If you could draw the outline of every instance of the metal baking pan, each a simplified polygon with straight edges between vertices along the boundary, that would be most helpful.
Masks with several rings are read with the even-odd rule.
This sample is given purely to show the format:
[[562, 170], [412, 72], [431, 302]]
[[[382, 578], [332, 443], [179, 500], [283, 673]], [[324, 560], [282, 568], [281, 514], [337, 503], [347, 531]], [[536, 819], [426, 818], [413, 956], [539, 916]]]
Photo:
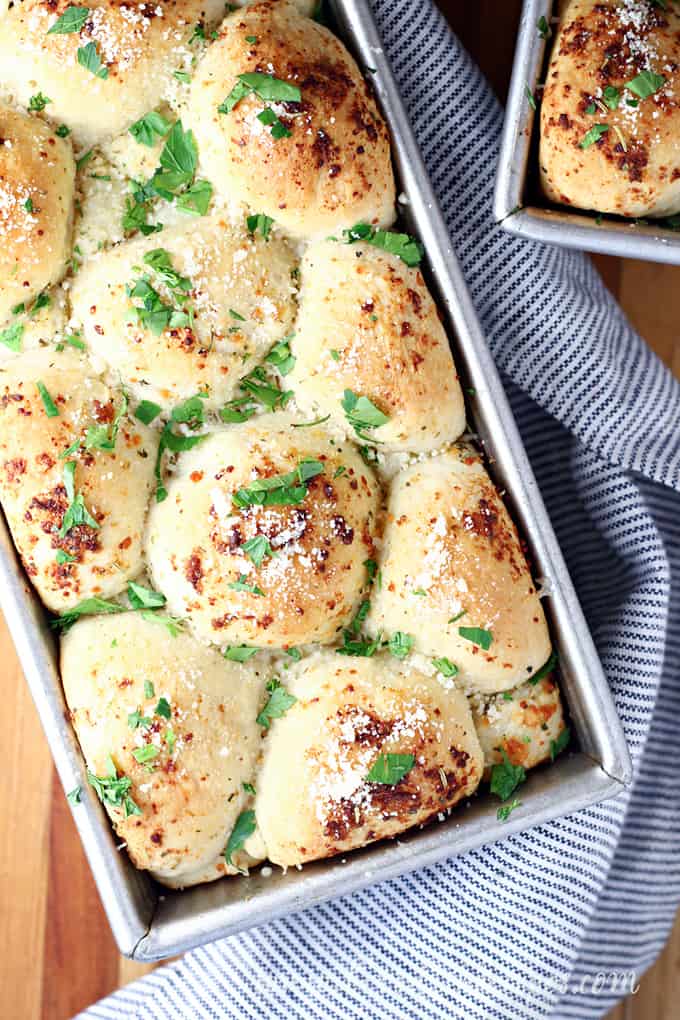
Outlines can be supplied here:
[[381, 40], [365, 0], [330, 0], [337, 27], [362, 66], [378, 69], [371, 79], [392, 131], [399, 185], [406, 199], [403, 217], [406, 227], [421, 238], [427, 251], [429, 282], [447, 320], [460, 372], [474, 392], [468, 413], [484, 444], [496, 483], [507, 491], [516, 522], [528, 540], [536, 572], [547, 579], [552, 596], [545, 601], [554, 642], [560, 654], [563, 688], [578, 749], [561, 757], [553, 767], [534, 769], [522, 791], [522, 806], [503, 824], [496, 819], [498, 800], [482, 794], [446, 820], [332, 860], [306, 865], [303, 870], [232, 878], [181, 892], [159, 888], [146, 874], [136, 871], [118, 845], [106, 814], [87, 783], [83, 761], [67, 716], [59, 679], [56, 642], [48, 627], [47, 617], [22, 570], [4, 522], [0, 522], [0, 605], [5, 613], [65, 790], [81, 785], [84, 801], [74, 808], [74, 817], [120, 952], [141, 961], [158, 960], [222, 937], [502, 838], [616, 795], [631, 778], [631, 766], [626, 744], [597, 654], [570, 580], [495, 367], [480, 330], [476, 315], [383, 50]]
[[[561, 246], [594, 252], [680, 265], [680, 232], [653, 220], [635, 221], [609, 215], [599, 216], [597, 212], [570, 210], [551, 203], [542, 194], [538, 178], [538, 142], [540, 111], [540, 86], [544, 79], [555, 33], [547, 40], [542, 38], [537, 27], [540, 18], [545, 17], [548, 22], [557, 15], [559, 3], [552, 0], [524, 0], [507, 105], [494, 193], [494, 217], [503, 229], [515, 235]], [[527, 90], [535, 97], [539, 110], [535, 111], [528, 100]]]

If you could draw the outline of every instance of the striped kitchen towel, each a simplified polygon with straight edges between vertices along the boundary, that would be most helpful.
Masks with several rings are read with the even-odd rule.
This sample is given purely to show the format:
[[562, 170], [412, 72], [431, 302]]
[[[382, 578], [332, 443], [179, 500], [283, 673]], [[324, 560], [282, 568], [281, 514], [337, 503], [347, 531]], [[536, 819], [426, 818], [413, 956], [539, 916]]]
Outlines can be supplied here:
[[503, 234], [492, 222], [491, 199], [502, 116], [496, 99], [429, 0], [374, 0], [376, 15], [493, 351], [503, 372], [524, 439], [612, 687], [634, 759], [633, 789], [619, 798], [482, 849], [200, 949], [120, 991], [82, 1014], [92, 1020], [209, 1018], [331, 1020], [590, 1018], [602, 1015], [654, 959], [666, 939], [680, 896], [680, 791], [674, 762], [680, 697], [680, 386], [630, 327], [585, 256], [524, 241]]

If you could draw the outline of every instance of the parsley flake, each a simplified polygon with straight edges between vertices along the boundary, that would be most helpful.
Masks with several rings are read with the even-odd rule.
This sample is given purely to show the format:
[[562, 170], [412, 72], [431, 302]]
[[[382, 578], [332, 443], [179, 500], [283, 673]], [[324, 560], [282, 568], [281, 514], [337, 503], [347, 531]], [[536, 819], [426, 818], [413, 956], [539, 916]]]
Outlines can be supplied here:
[[276, 677], [267, 683], [266, 689], [270, 696], [255, 720], [263, 729], [268, 730], [273, 719], [281, 718], [297, 701], [296, 697], [289, 693]]
[[550, 755], [552, 761], [568, 747], [571, 735], [569, 728], [564, 728], [558, 736], [556, 740], [551, 740], [550, 745]]
[[64, 632], [74, 625], [80, 617], [85, 615], [108, 614], [123, 612], [123, 607], [117, 603], [111, 602], [95, 596], [82, 601], [72, 608], [65, 611], [52, 621], [52, 626]]
[[129, 794], [132, 783], [129, 777], [123, 775], [119, 777], [114, 763], [110, 755], [107, 758], [107, 774], [101, 778], [88, 770], [87, 775], [88, 781], [95, 791], [101, 802], [116, 807], [122, 807], [126, 818], [132, 815], [139, 815], [143, 812]]
[[28, 110], [31, 112], [42, 112], [48, 104], [49, 104], [53, 101], [41, 92], [40, 92], [30, 97], [29, 101]]
[[255, 813], [252, 809], [240, 813], [228, 839], [224, 855], [226, 863], [233, 867], [233, 854], [242, 849], [246, 841], [256, 831], [256, 824]]
[[480, 647], [485, 651], [489, 649], [493, 640], [493, 636], [490, 631], [476, 627], [459, 627], [458, 632], [461, 637]]
[[324, 467], [321, 462], [311, 459], [305, 459], [300, 462], [295, 470], [289, 473], [257, 479], [233, 494], [232, 501], [235, 506], [241, 509], [256, 505], [263, 506], [276, 506], [297, 505], [303, 502], [308, 494], [308, 482], [324, 472]]
[[79, 48], [76, 53], [78, 64], [88, 70], [96, 77], [103, 80], [107, 79], [109, 75], [109, 69], [102, 61], [96, 46], [95, 42], [89, 42], [84, 46]]
[[161, 608], [166, 604], [166, 598], [162, 594], [135, 582], [129, 580], [127, 588], [127, 595], [131, 605], [134, 610]]
[[593, 144], [599, 141], [609, 130], [609, 125], [605, 124], [596, 124], [586, 132], [584, 137], [579, 144], [582, 149], [588, 148]]
[[355, 394], [352, 390], [346, 389], [341, 404], [349, 423], [361, 439], [367, 440], [366, 430], [377, 428], [389, 422], [389, 417], [380, 410], [369, 398]]
[[131, 125], [129, 132], [138, 143], [148, 147], [153, 147], [156, 143], [157, 139], [163, 138], [170, 132], [172, 125], [163, 115], [156, 111], [151, 111]]
[[413, 768], [415, 764], [415, 756], [411, 754], [381, 753], [366, 776], [366, 781], [380, 784], [393, 786], [399, 783]]
[[636, 95], [641, 99], [648, 98], [662, 88], [666, 81], [665, 77], [648, 70], [643, 70], [631, 80], [625, 83], [625, 87]]
[[226, 647], [223, 653], [225, 659], [229, 661], [241, 662], [242, 663], [247, 661], [255, 655], [259, 650], [258, 648], [244, 645], [238, 646], [230, 646]]
[[408, 655], [412, 648], [414, 641], [413, 636], [403, 632], [397, 631], [389, 638], [388, 647], [391, 654], [398, 659], [404, 659]]
[[504, 801], [509, 799], [519, 785], [526, 780], [526, 772], [522, 766], [516, 766], [511, 763], [504, 748], [500, 750], [503, 758], [503, 763], [493, 765], [492, 769], [490, 790]]
[[45, 412], [48, 418], [51, 418], [59, 416], [59, 411], [53, 399], [49, 393], [45, 385], [42, 381], [37, 381], [36, 385], [42, 401]]
[[343, 230], [344, 237], [349, 244], [363, 241], [401, 258], [408, 266], [414, 267], [420, 264], [424, 253], [424, 248], [419, 242], [407, 234], [372, 228], [370, 224], [360, 223], [349, 229]]
[[89, 13], [89, 8], [80, 6], [70, 5], [65, 11], [53, 24], [46, 34], [66, 34], [79, 33], [87, 20]]
[[535, 685], [542, 679], [552, 673], [556, 666], [558, 661], [557, 651], [553, 650], [546, 663], [529, 678], [528, 683]]

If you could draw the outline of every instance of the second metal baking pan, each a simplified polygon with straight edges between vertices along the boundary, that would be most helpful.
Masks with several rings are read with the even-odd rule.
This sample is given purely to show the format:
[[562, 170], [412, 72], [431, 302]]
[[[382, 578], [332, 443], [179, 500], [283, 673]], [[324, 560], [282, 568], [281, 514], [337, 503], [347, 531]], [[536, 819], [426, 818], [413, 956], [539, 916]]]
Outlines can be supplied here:
[[495, 482], [507, 492], [511, 510], [528, 543], [535, 568], [552, 594], [545, 605], [561, 665], [562, 689], [569, 708], [577, 751], [562, 756], [552, 767], [535, 769], [522, 789], [522, 805], [505, 824], [496, 819], [497, 799], [480, 795], [447, 820], [343, 857], [306, 866], [302, 871], [254, 870], [250, 877], [233, 878], [179, 892], [159, 888], [146, 874], [137, 872], [119, 848], [107, 816], [88, 785], [80, 751], [66, 713], [58, 671], [57, 648], [42, 607], [24, 575], [4, 523], [0, 521], [0, 597], [65, 790], [81, 785], [83, 802], [74, 807], [74, 817], [118, 945], [124, 954], [145, 961], [162, 959], [210, 941], [497, 840], [617, 794], [630, 779], [631, 767], [625, 740], [598, 657], [564, 563], [489, 350], [483, 339], [477, 318], [366, 0], [332, 0], [331, 7], [339, 32], [362, 66], [377, 69], [371, 80], [392, 132], [397, 173], [404, 198], [403, 221], [426, 245], [428, 279], [444, 315], [461, 375], [473, 392], [467, 412], [483, 443]]
[[[549, 24], [560, 5], [553, 0], [524, 0], [510, 88], [508, 98], [494, 193], [494, 216], [504, 230], [522, 237], [581, 250], [680, 265], [680, 232], [652, 219], [641, 221], [626, 220], [619, 217], [569, 209], [552, 204], [542, 195], [538, 178], [538, 144], [541, 86], [554, 40], [554, 32], [546, 41], [539, 32], [538, 23], [543, 16]], [[534, 97], [539, 110], [534, 110], [528, 95]]]

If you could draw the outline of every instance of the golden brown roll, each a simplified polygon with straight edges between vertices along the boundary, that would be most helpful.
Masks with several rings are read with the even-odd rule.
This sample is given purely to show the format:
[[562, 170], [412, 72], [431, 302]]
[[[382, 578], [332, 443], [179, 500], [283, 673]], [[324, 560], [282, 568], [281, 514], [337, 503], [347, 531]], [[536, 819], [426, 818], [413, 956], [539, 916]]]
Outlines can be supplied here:
[[[358, 68], [340, 41], [324, 27], [300, 15], [293, 5], [268, 0], [250, 5], [224, 21], [217, 41], [210, 46], [193, 79], [188, 122], [195, 132], [206, 173], [225, 198], [243, 201], [256, 212], [268, 215], [297, 237], [323, 236], [362, 221], [386, 226], [393, 221], [395, 193], [388, 132]], [[259, 93], [247, 93], [239, 75], [260, 74]]]
[[533, 684], [526, 683], [512, 690], [497, 694], [489, 698], [475, 697], [471, 698], [471, 709], [475, 727], [484, 755], [485, 770], [503, 761], [502, 753], [503, 749], [512, 764], [531, 768], [550, 757], [552, 743], [557, 740], [564, 727], [564, 721], [559, 688], [550, 675]]
[[115, 0], [88, 0], [86, 17], [76, 20], [77, 31], [50, 31], [72, 5], [62, 0], [23, 0], [12, 7], [4, 17], [0, 37], [0, 93], [12, 95], [24, 107], [39, 91], [51, 100], [45, 112], [55, 124], [66, 123], [79, 145], [90, 146], [114, 137], [158, 105], [168, 87], [172, 87], [174, 70], [190, 63], [197, 47], [189, 42], [199, 24], [204, 34], [224, 15], [223, 0], [157, 0], [153, 3], [126, 6]]
[[[295, 429], [289, 415], [264, 416], [259, 423], [238, 424], [211, 436], [189, 453], [180, 455], [177, 471], [167, 484], [168, 498], [151, 509], [146, 545], [147, 558], [156, 586], [163, 591], [173, 614], [187, 617], [200, 638], [219, 644], [283, 648], [314, 642], [330, 643], [353, 616], [366, 579], [364, 561], [372, 555], [372, 538], [379, 501], [379, 485], [352, 445], [335, 442], [319, 427]], [[268, 494], [255, 489], [262, 485], [271, 487]]]
[[[69, 711], [90, 773], [104, 782], [104, 804], [135, 866], [149, 871], [166, 886], [181, 887], [215, 879], [251, 864], [253, 860], [239, 851], [232, 856], [233, 866], [226, 864], [224, 851], [239, 814], [248, 808], [251, 799], [242, 784], [252, 783], [262, 737], [256, 721], [265, 683], [255, 666], [230, 663], [183, 632], [173, 638], [163, 626], [130, 612], [119, 615], [82, 619], [62, 638], [61, 673]], [[110, 782], [111, 762], [126, 789], [117, 803]]]
[[[74, 316], [83, 323], [89, 348], [120, 374], [139, 399], [147, 398], [169, 407], [201, 392], [206, 394], [205, 407], [214, 409], [229, 399], [247, 369], [248, 358], [260, 358], [291, 329], [295, 312], [293, 271], [295, 264], [292, 251], [283, 240], [264, 240], [228, 225], [220, 216], [212, 216], [193, 222], [191, 227], [178, 227], [124, 244], [89, 261], [74, 281], [72, 296]], [[145, 279], [156, 294], [161, 305], [160, 320], [154, 315], [138, 317], [134, 309], [144, 305]]]
[[13, 308], [22, 303], [28, 306], [41, 291], [58, 281], [63, 274], [70, 250], [75, 171], [75, 165], [70, 143], [57, 136], [51, 127], [36, 117], [27, 115], [0, 104], [0, 235], [2, 239], [0, 250], [0, 326], [8, 319]]
[[274, 719], [265, 741], [264, 762], [257, 779], [256, 814], [259, 832], [270, 860], [285, 867], [341, 853], [429, 821], [474, 792], [481, 778], [483, 759], [466, 699], [455, 691], [446, 692], [436, 680], [385, 656], [347, 660], [332, 652], [321, 652], [290, 670], [285, 680], [285, 690], [297, 700], [280, 718]]
[[91, 596], [109, 597], [123, 590], [128, 580], [142, 570], [142, 534], [151, 490], [158, 440], [152, 431], [126, 414], [123, 393], [112, 389], [92, 375], [88, 365], [66, 350], [60, 353], [49, 349], [24, 355], [0, 366], [0, 500], [29, 577], [46, 606], [57, 613]]
[[489, 693], [513, 688], [536, 672], [548, 659], [551, 648], [545, 617], [514, 525], [479, 459], [463, 448], [415, 464], [396, 476], [391, 489], [383, 545], [378, 559], [382, 580], [373, 594], [367, 624], [370, 634], [409, 633], [413, 638], [413, 650], [435, 657], [445, 657], [458, 668], [460, 680], [469, 688]]
[[548, 70], [541, 108], [540, 168], [544, 192], [552, 202], [627, 216], [666, 216], [680, 211], [680, 151], [676, 142], [680, 128], [680, 19], [674, 5], [635, 2], [574, 0], [562, 4], [560, 25]]
[[[359, 442], [377, 443], [382, 450], [424, 451], [456, 439], [465, 429], [465, 407], [449, 344], [432, 298], [418, 269], [408, 267], [400, 258], [364, 244], [347, 245], [329, 241], [310, 246], [302, 260], [300, 307], [292, 349], [297, 359], [291, 382], [298, 402], [314, 413], [331, 416], [331, 422]], [[361, 428], [361, 417], [342, 408], [346, 390], [368, 399], [386, 420], [377, 427]]]

